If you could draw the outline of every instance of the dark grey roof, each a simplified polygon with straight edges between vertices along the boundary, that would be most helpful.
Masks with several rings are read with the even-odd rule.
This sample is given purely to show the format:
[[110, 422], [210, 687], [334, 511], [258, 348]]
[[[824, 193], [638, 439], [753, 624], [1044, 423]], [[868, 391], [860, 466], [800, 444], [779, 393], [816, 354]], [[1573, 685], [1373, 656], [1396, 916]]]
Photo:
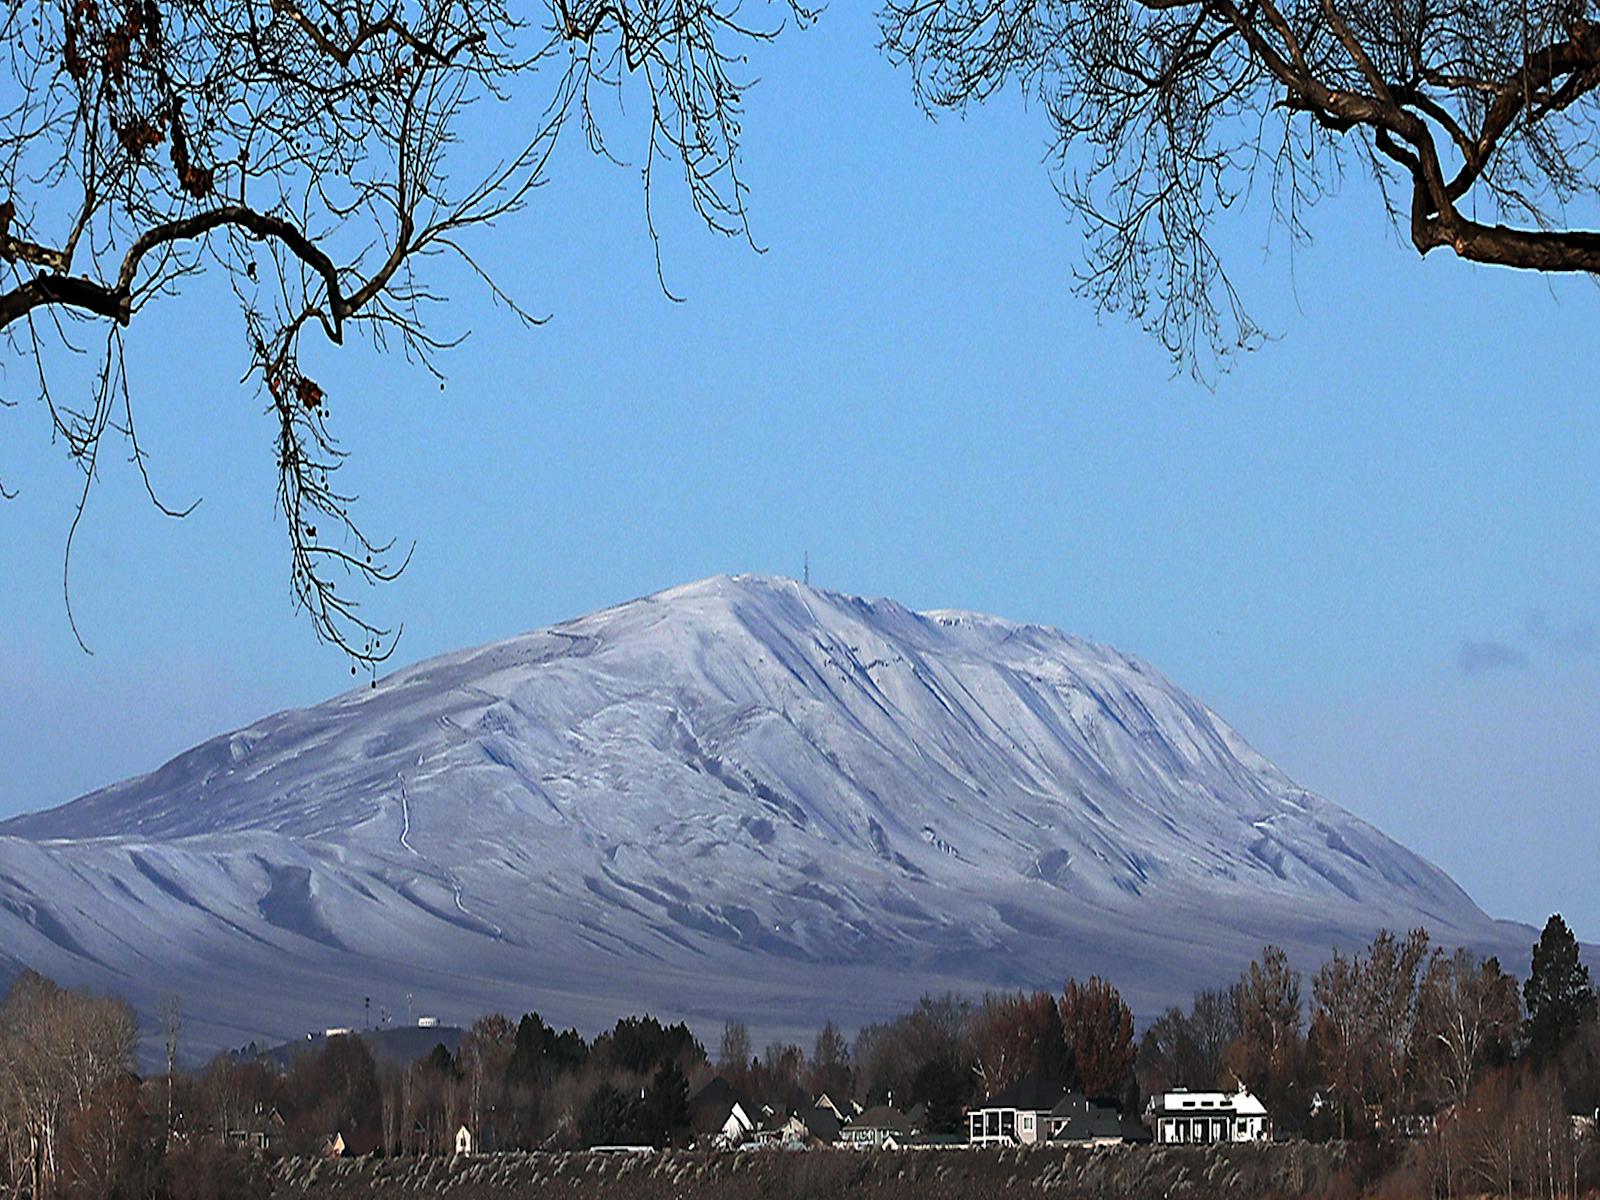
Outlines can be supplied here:
[[720, 1123], [731, 1113], [735, 1103], [739, 1104], [747, 1116], [754, 1120], [758, 1114], [744, 1094], [719, 1075], [709, 1082], [689, 1100], [688, 1105], [691, 1114], [697, 1115], [709, 1112], [716, 1114]]
[[886, 1129], [897, 1132], [909, 1132], [910, 1127], [904, 1114], [897, 1109], [886, 1105], [880, 1105], [867, 1110], [851, 1122], [851, 1129]]
[[812, 1136], [821, 1141], [831, 1143], [838, 1140], [841, 1129], [841, 1124], [836, 1115], [828, 1108], [813, 1106], [799, 1111], [796, 1116]]
[[1114, 1108], [1092, 1103], [1085, 1111], [1073, 1115], [1051, 1136], [1052, 1141], [1088, 1141], [1100, 1139], [1121, 1139], [1123, 1135], [1121, 1117]]
[[1090, 1106], [1090, 1101], [1083, 1095], [1075, 1091], [1066, 1092], [1052, 1109], [1050, 1115], [1054, 1118], [1068, 1118], [1086, 1113]]
[[[1148, 1132], [1139, 1121], [1124, 1118], [1116, 1104], [1100, 1101], [1086, 1101], [1081, 1109], [1067, 1116], [1065, 1121], [1050, 1135], [1053, 1142], [1084, 1142], [1097, 1140], [1114, 1139], [1126, 1142], [1143, 1142], [1151, 1140]], [[1063, 1115], [1058, 1107], [1056, 1116]]]
[[1061, 1083], [1038, 1072], [1031, 1072], [1006, 1089], [974, 1106], [980, 1109], [1009, 1109], [1050, 1112], [1067, 1093], [1067, 1088]]

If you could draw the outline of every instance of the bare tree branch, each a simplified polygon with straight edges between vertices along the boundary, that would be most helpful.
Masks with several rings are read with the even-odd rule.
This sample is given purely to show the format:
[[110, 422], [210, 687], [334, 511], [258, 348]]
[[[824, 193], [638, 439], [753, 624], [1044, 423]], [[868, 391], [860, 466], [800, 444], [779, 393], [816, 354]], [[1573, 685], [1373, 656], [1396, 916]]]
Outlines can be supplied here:
[[1063, 202], [1086, 227], [1088, 260], [1079, 283], [1103, 308], [1127, 308], [1162, 340], [1174, 357], [1199, 372], [1260, 340], [1209, 241], [1212, 224], [1250, 188], [1260, 165], [1271, 166], [1276, 214], [1298, 239], [1307, 235], [1304, 209], [1335, 185], [1354, 160], [1384, 185], [1402, 184], [1413, 198], [1403, 219], [1419, 253], [1442, 247], [1471, 261], [1525, 269], [1600, 274], [1600, 234], [1573, 225], [1572, 210], [1593, 212], [1600, 197], [1595, 99], [1600, 80], [1600, 26], [1591, 0], [1282, 0], [887, 0], [881, 13], [884, 49], [910, 70], [917, 96], [930, 109], [962, 108], [1014, 82], [1044, 101], [1054, 130]]
[[[453, 256], [526, 322], [537, 323], [502, 285], [481, 233], [521, 210], [544, 179], [563, 131], [575, 123], [595, 152], [607, 154], [601, 99], [644, 100], [645, 120], [620, 124], [640, 149], [648, 214], [658, 160], [676, 164], [690, 203], [713, 230], [749, 237], [738, 155], [745, 52], [811, 14], [795, 0], [546, 0], [534, 7], [496, 0], [47, 0], [0, 10], [0, 53], [11, 76], [0, 100], [0, 330], [11, 356], [30, 363], [53, 430], [84, 478], [71, 529], [76, 532], [97, 475], [100, 443], [108, 429], [123, 435], [153, 503], [173, 517], [190, 511], [160, 504], [134, 431], [122, 336], [146, 325], [145, 310], [205, 272], [224, 274], [236, 298], [250, 363], [245, 374], [265, 395], [279, 477], [278, 504], [289, 534], [291, 597], [309, 614], [315, 633], [370, 668], [393, 654], [397, 632], [364, 616], [350, 586], [394, 580], [411, 552], [365, 534], [353, 517], [355, 498], [334, 482], [345, 455], [330, 425], [328, 396], [301, 368], [302, 334], [309, 328], [337, 347], [353, 328], [438, 375], [437, 357], [467, 331], [432, 331], [438, 259]], [[57, 401], [51, 377], [64, 372], [75, 391], [76, 326], [110, 324], [83, 410]], [[63, 573], [70, 621], [70, 532]], [[741, 6], [768, 13], [746, 24]]]

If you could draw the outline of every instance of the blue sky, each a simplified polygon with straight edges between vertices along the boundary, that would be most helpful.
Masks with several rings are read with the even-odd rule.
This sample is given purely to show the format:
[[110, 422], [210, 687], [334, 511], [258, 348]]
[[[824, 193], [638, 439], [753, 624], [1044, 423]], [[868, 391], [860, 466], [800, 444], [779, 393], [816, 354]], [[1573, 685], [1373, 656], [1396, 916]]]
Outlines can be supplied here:
[[[406, 577], [369, 600], [377, 615], [405, 622], [403, 661], [510, 634], [720, 570], [797, 574], [808, 550], [816, 583], [927, 607], [967, 607], [1061, 626], [1142, 655], [1210, 704], [1293, 775], [1438, 861], [1493, 914], [1535, 922], [1560, 908], [1584, 937], [1600, 941], [1600, 644], [1600, 409], [1593, 396], [1595, 288], [1416, 256], [1384, 223], [1369, 185], [1354, 179], [1313, 214], [1314, 244], [1293, 253], [1257, 203], [1228, 220], [1219, 242], [1272, 341], [1209, 389], [1175, 373], [1158, 345], [1114, 314], [1100, 319], [1069, 287], [1080, 244], [1052, 192], [1042, 114], [1009, 96], [966, 118], [929, 122], [912, 105], [907, 80], [878, 57], [870, 12], [833, 8], [815, 28], [761, 55], [744, 131], [755, 235], [766, 253], [705, 233], [664, 193], [657, 212], [675, 305], [658, 289], [635, 172], [590, 159], [574, 141], [531, 206], [483, 242], [520, 298], [552, 321], [529, 333], [455, 276], [438, 328], [472, 337], [444, 360], [448, 386], [364, 346], [310, 349], [307, 366], [329, 391], [368, 525], [418, 542]], [[204, 501], [184, 523], [153, 513], [130, 466], [108, 462], [79, 536], [73, 597], [92, 658], [76, 649], [61, 606], [61, 552], [77, 480], [35, 404], [0, 413], [0, 477], [24, 491], [0, 513], [0, 813], [44, 806], [157, 764], [203, 737], [348, 686], [348, 663], [316, 643], [289, 605], [282, 529], [273, 522], [271, 432], [259, 399], [241, 387], [243, 333], [216, 289], [203, 285], [146, 313], [129, 346], [142, 440], [165, 498]], [[25, 382], [10, 363], [7, 395]]]

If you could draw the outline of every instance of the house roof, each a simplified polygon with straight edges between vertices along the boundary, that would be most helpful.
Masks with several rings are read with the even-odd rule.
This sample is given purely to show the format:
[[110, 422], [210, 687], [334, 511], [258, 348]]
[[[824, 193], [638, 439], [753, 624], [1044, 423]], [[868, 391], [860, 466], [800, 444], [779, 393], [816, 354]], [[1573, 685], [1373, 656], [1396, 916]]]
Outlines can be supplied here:
[[853, 1110], [848, 1100], [842, 1106], [834, 1101], [832, 1097], [825, 1092], [818, 1095], [815, 1100], [814, 1106], [830, 1110], [842, 1119], [849, 1115], [853, 1115]]
[[1150, 1099], [1149, 1110], [1152, 1115], [1194, 1115], [1267, 1116], [1267, 1110], [1260, 1100], [1243, 1088], [1235, 1092], [1189, 1092], [1180, 1090], [1164, 1093]]
[[1005, 1089], [974, 1107], [981, 1109], [1008, 1109], [1050, 1112], [1068, 1092], [1066, 1086], [1035, 1070]]
[[1091, 1141], [1109, 1139], [1125, 1139], [1125, 1130], [1120, 1112], [1113, 1105], [1098, 1103], [1086, 1103], [1083, 1108], [1069, 1115], [1064, 1124], [1051, 1135], [1052, 1141]]
[[910, 1127], [904, 1114], [897, 1109], [887, 1105], [880, 1105], [869, 1109], [864, 1112], [851, 1123], [852, 1129], [885, 1129], [903, 1133], [909, 1132]]
[[1084, 1095], [1075, 1091], [1067, 1091], [1049, 1112], [1053, 1118], [1068, 1118], [1085, 1113], [1090, 1109], [1091, 1103]]
[[735, 1105], [740, 1106], [747, 1116], [754, 1117], [758, 1111], [740, 1091], [719, 1075], [702, 1087], [688, 1102], [690, 1113], [697, 1116], [709, 1112], [719, 1118], [719, 1122], [731, 1113]]
[[841, 1129], [841, 1123], [832, 1108], [813, 1106], [802, 1110], [796, 1114], [796, 1119], [802, 1123], [811, 1136], [821, 1141], [830, 1143], [838, 1140]]

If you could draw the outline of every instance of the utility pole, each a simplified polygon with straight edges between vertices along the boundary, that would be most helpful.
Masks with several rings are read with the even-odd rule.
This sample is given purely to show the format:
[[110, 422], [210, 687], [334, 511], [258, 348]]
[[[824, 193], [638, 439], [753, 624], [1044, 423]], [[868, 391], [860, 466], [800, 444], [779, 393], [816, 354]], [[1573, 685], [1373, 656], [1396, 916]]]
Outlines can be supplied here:
[[803, 581], [806, 586], [809, 586], [809, 553], [807, 549], [804, 554]]

